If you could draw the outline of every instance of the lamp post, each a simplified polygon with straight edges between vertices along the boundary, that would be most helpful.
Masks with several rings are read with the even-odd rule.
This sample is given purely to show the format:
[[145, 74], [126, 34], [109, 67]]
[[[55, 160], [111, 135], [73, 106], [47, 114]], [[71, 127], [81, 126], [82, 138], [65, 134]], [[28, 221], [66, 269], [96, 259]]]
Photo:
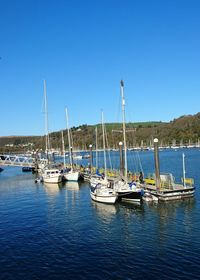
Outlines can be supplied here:
[[92, 144], [89, 145], [90, 153], [90, 173], [92, 170], [93, 159], [92, 152]]
[[121, 176], [124, 175], [124, 169], [123, 154], [123, 142], [120, 141], [119, 144], [120, 160], [120, 172]]
[[183, 166], [183, 186], [186, 187], [185, 178], [186, 173], [185, 168], [185, 155], [183, 152], [182, 156]]
[[154, 140], [154, 155], [155, 167], [156, 183], [156, 189], [159, 190], [160, 188], [160, 168], [159, 159], [158, 144], [158, 140], [156, 137]]

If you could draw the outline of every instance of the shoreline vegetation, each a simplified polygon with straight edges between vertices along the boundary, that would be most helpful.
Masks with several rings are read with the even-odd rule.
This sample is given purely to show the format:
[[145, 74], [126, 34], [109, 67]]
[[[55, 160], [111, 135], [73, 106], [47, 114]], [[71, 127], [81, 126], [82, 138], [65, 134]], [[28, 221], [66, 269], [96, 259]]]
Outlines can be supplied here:
[[[194, 115], [185, 115], [173, 120], [169, 122], [157, 122], [159, 121], [150, 122], [126, 123], [127, 147], [129, 148], [144, 147], [152, 147], [154, 137], [159, 139], [160, 146], [166, 147], [171, 146], [188, 146], [193, 145], [200, 146], [200, 112]], [[35, 150], [39, 149], [41, 150], [45, 150], [45, 135], [40, 136], [0, 136], [0, 153], [8, 153]], [[77, 127], [72, 127], [71, 130], [74, 150], [89, 150], [89, 145], [93, 145], [95, 148], [95, 129], [97, 126], [98, 132], [98, 144], [99, 148], [102, 148], [102, 139], [101, 124], [91, 125], [84, 124]], [[107, 148], [114, 149], [118, 149], [118, 145], [122, 138], [122, 123], [106, 123], [105, 126], [106, 132]], [[51, 147], [54, 149], [61, 150], [62, 143], [61, 142], [61, 131], [49, 133], [51, 141]], [[68, 147], [67, 134], [67, 129], [64, 130], [65, 144], [66, 148]]]

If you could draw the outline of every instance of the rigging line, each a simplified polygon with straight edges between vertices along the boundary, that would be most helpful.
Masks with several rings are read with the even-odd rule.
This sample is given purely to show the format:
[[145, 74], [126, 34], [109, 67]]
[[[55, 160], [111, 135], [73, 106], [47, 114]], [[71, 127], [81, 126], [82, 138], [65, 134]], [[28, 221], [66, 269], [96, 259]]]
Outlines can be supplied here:
[[102, 130], [103, 142], [103, 146], [104, 160], [104, 171], [106, 177], [107, 171], [107, 166], [106, 159], [106, 155], [105, 140], [105, 128], [104, 121], [103, 110], [102, 113], [102, 118], [101, 116], [102, 120]]
[[72, 148], [74, 147], [73, 142], [72, 132], [71, 129], [69, 129], [70, 133], [71, 144]]
[[110, 153], [110, 148], [108, 144], [108, 137], [106, 129], [106, 126], [105, 128], [105, 132], [106, 140], [107, 150], [109, 158], [110, 169], [112, 170], [112, 165]]
[[116, 120], [117, 118], [117, 123], [121, 123], [121, 110], [122, 112], [121, 107], [121, 93], [119, 93], [118, 98], [118, 104], [117, 109], [118, 107], [117, 112], [117, 117]]
[[142, 166], [141, 161], [138, 150], [137, 152], [139, 165], [140, 167], [140, 169], [144, 175], [144, 173]]
[[139, 172], [139, 167], [137, 155], [137, 150], [136, 153], [134, 156], [136, 169], [136, 172]]
[[134, 153], [134, 151], [132, 156], [130, 156], [132, 162], [133, 172], [137, 172], [138, 170], [137, 161]]
[[42, 102], [41, 107], [41, 113], [44, 114], [45, 114], [44, 105], [45, 107], [44, 103], [45, 104], [44, 96]]
[[[71, 148], [72, 152], [72, 156], [71, 154], [73, 163], [75, 162], [76, 165], [78, 163], [77, 156], [76, 158], [77, 153], [74, 153], [74, 144], [72, 132], [72, 129], [69, 129], [70, 134], [71, 146], [72, 150]], [[73, 156], [73, 155], [75, 155], [75, 161]]]
[[[112, 128], [111, 131], [111, 137], [112, 149], [116, 148], [114, 147], [115, 145], [114, 144], [113, 137]], [[112, 125], [111, 128], [113, 127]]]

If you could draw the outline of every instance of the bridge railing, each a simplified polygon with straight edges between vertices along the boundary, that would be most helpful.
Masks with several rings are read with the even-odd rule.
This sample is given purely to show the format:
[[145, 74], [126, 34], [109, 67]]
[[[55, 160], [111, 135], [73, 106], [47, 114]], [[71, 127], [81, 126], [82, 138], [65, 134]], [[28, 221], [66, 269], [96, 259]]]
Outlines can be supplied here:
[[23, 167], [27, 166], [32, 167], [34, 166], [34, 159], [31, 157], [24, 156], [12, 155], [0, 155], [0, 165], [5, 166], [19, 166]]

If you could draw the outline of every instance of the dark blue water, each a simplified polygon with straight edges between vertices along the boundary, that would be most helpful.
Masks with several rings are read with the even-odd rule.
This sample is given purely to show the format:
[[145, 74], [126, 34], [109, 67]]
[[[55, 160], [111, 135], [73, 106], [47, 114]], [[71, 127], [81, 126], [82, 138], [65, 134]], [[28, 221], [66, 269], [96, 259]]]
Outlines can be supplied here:
[[[194, 199], [188, 199], [184, 201], [156, 204], [131, 205], [127, 204], [105, 205], [91, 201], [89, 193], [89, 187], [87, 183], [69, 183], [59, 186], [38, 184], [34, 184], [34, 175], [21, 172], [21, 168], [6, 167], [0, 175], [0, 279], [120, 279], [200, 279], [200, 196], [199, 192], [200, 174], [200, 151], [196, 149], [184, 150], [186, 157], [186, 165], [187, 177], [193, 177], [195, 181], [196, 191]], [[173, 172], [178, 182], [182, 174], [182, 151], [167, 151], [160, 152], [161, 172]], [[153, 172], [154, 168], [153, 159], [153, 152], [143, 152], [137, 153], [129, 152], [129, 168], [138, 167], [140, 162], [145, 174]], [[116, 168], [118, 164], [118, 155], [112, 152], [111, 157]]]

